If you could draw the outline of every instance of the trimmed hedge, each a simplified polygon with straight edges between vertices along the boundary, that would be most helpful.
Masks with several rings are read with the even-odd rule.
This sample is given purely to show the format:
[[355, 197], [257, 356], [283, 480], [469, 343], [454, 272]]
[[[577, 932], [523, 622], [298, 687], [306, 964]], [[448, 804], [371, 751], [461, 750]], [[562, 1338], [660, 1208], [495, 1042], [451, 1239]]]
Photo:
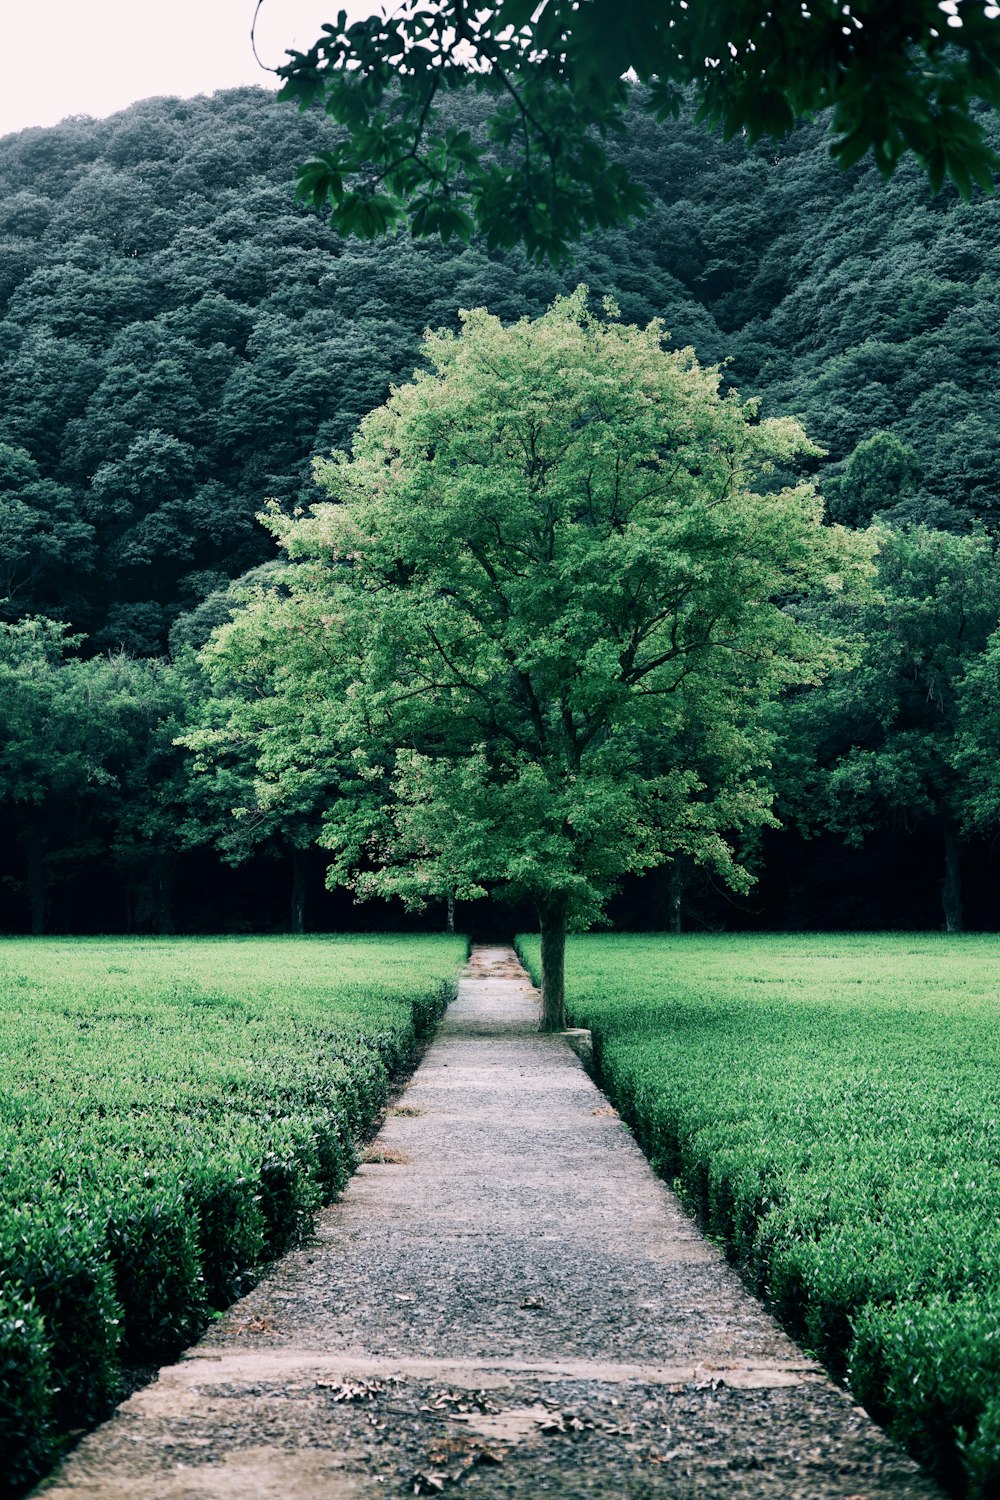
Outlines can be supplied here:
[[[575, 1024], [591, 1027], [601, 1081], [650, 1159], [793, 1334], [954, 1494], [982, 1500], [1000, 1494], [1000, 1012], [995, 1001], [1000, 939], [910, 935], [853, 937], [589, 937], [572, 939], [567, 954], [567, 998]], [[520, 943], [529, 966], [538, 971], [537, 939]]]
[[37, 1474], [50, 1455], [52, 1435], [50, 1416], [52, 1395], [51, 1346], [43, 1317], [33, 1302], [24, 1299], [13, 1290], [1, 1289], [0, 1294], [0, 1453], [6, 1455], [8, 1485], [12, 1487], [23, 1484]]
[[385, 1103], [392, 1077], [406, 1071], [450, 996], [467, 947], [463, 938], [189, 941], [8, 941], [0, 946], [0, 1450], [4, 1455], [3, 1482], [15, 1490], [37, 1476], [59, 1451], [60, 1434], [102, 1418], [120, 1392], [121, 1359], [140, 1364], [169, 1359], [199, 1335], [210, 1316], [250, 1288], [264, 1263], [309, 1236], [317, 1208], [342, 1190], [356, 1164], [355, 1142]]

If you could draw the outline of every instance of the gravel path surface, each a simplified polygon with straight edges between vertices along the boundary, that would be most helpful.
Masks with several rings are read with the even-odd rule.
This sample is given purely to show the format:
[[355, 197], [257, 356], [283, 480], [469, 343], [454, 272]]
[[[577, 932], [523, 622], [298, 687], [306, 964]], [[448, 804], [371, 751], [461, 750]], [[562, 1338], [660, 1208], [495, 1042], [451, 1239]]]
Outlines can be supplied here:
[[126, 1403], [34, 1493], [55, 1500], [304, 1500], [465, 1492], [484, 1497], [731, 1497], [735, 1500], [930, 1500], [941, 1493], [777, 1327], [659, 1181], [564, 1039], [537, 1034], [537, 995], [510, 949], [478, 948], [432, 1047], [388, 1118], [340, 1203], [323, 1212], [312, 1244], [289, 1255], [186, 1356]]

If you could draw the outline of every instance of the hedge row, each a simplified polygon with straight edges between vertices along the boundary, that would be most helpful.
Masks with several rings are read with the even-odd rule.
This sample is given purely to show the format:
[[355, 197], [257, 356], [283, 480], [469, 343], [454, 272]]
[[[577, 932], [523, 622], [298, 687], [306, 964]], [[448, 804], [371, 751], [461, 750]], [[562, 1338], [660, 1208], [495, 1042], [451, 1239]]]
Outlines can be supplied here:
[[[923, 936], [826, 937], [579, 938], [568, 949], [568, 997], [575, 1024], [591, 1026], [601, 1081], [657, 1170], [675, 1185], [707, 1230], [724, 1241], [731, 1259], [784, 1323], [953, 1494], [983, 1499], [1000, 1494], [1000, 1012], [995, 1001], [1000, 939]], [[537, 964], [537, 943], [523, 943], [529, 963]]]
[[0, 946], [0, 1445], [6, 1482], [13, 1489], [37, 1475], [59, 1450], [61, 1434], [100, 1419], [120, 1391], [121, 1364], [165, 1360], [197, 1337], [211, 1315], [248, 1289], [265, 1263], [308, 1235], [317, 1208], [339, 1192], [356, 1164], [354, 1142], [384, 1104], [391, 1077], [406, 1070], [450, 995], [465, 946], [460, 939], [310, 940], [10, 943]]

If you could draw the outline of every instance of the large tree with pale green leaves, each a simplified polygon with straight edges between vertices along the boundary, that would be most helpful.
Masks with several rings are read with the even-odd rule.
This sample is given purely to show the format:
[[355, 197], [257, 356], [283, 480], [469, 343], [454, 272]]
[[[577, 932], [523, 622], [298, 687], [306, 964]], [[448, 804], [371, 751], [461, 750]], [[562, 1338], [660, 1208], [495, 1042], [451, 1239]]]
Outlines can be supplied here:
[[325, 499], [291, 519], [274, 508], [269, 523], [291, 558], [281, 591], [260, 592], [208, 646], [216, 667], [227, 655], [266, 676], [274, 707], [261, 752], [298, 775], [313, 755], [339, 756], [340, 795], [331, 801], [321, 839], [333, 853], [330, 877], [364, 896], [396, 894], [413, 906], [451, 894], [468, 899], [499, 891], [535, 902], [542, 934], [544, 1026], [563, 1026], [563, 956], [567, 926], [590, 924], [621, 877], [685, 855], [746, 887], [727, 836], [771, 819], [762, 707], [781, 686], [817, 677], [828, 654], [826, 643], [781, 606], [790, 595], [855, 587], [867, 569], [865, 541], [821, 522], [821, 503], [808, 482], [780, 488], [771, 471], [814, 451], [793, 419], [760, 421], [755, 405], [719, 393], [718, 371], [699, 368], [691, 351], [668, 352], [658, 323], [641, 330], [592, 313], [583, 288], [541, 317], [505, 327], [482, 309], [463, 315], [461, 333], [427, 336], [424, 368], [364, 420], [351, 449], [317, 465]]

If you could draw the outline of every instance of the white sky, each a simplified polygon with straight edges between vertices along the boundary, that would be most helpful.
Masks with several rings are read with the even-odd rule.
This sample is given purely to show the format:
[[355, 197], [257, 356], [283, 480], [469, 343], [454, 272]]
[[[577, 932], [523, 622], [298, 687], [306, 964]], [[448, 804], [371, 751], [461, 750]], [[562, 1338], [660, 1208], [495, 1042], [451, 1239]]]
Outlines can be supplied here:
[[[0, 135], [32, 125], [50, 125], [69, 115], [84, 114], [101, 117], [154, 94], [188, 96], [245, 84], [275, 85], [276, 80], [257, 65], [249, 41], [256, 0], [0, 0]], [[286, 48], [306, 49], [318, 38], [323, 21], [334, 21], [341, 7], [354, 17], [378, 10], [377, 0], [264, 0], [256, 27], [257, 50], [263, 62], [273, 67], [283, 62]]]

